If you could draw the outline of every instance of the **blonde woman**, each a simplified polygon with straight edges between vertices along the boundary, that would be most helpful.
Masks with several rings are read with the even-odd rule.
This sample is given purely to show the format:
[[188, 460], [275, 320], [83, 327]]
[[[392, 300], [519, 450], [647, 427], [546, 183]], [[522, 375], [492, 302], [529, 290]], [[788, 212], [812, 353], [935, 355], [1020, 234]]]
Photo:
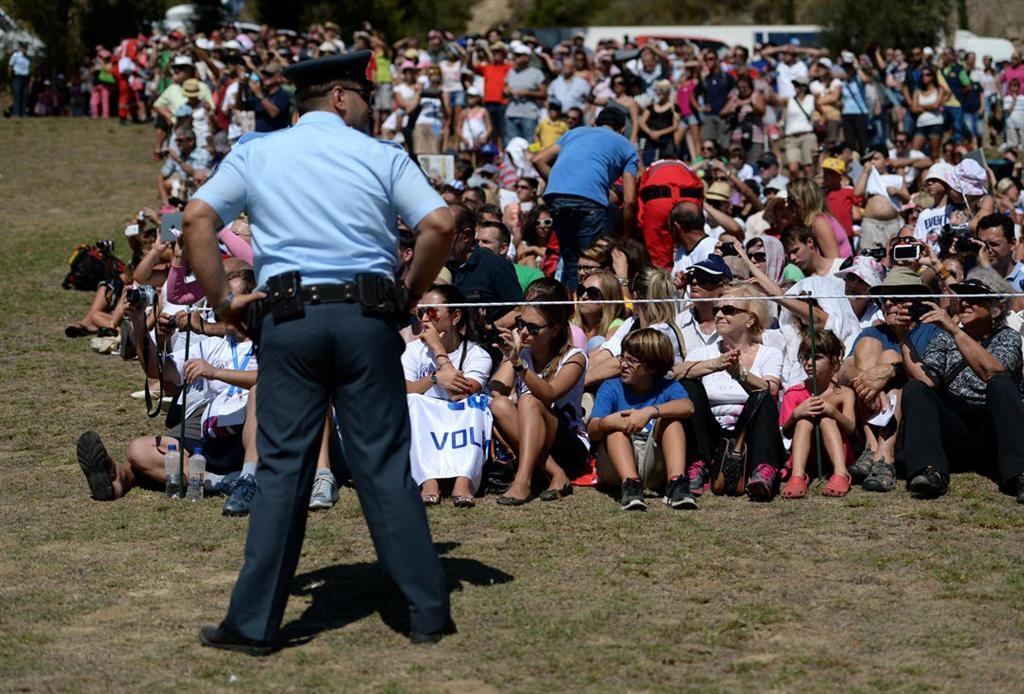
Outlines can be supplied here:
[[800, 178], [789, 183], [787, 190], [789, 199], [795, 202], [799, 219], [813, 232], [822, 256], [826, 258], [849, 258], [852, 254], [852, 248], [844, 228], [827, 210], [820, 186], [810, 178]]
[[715, 320], [719, 339], [713, 344], [693, 350], [683, 367], [685, 378], [683, 385], [694, 404], [694, 417], [687, 422], [686, 437], [692, 458], [687, 470], [691, 492], [701, 494], [709, 478], [710, 468], [708, 464], [725, 439], [734, 439], [744, 430], [750, 474], [746, 484], [747, 495], [754, 501], [770, 501], [775, 494], [779, 471], [784, 461], [784, 451], [778, 425], [777, 397], [781, 387], [783, 355], [780, 350], [762, 343], [762, 336], [770, 321], [768, 304], [760, 299], [766, 295], [750, 284], [738, 283], [726, 287], [715, 306]]
[[680, 298], [670, 274], [659, 268], [647, 267], [639, 272], [633, 280], [631, 292], [636, 299], [654, 299], [653, 303], [641, 302], [635, 306], [635, 315], [624, 321], [617, 331], [594, 355], [586, 377], [586, 386], [591, 389], [604, 381], [619, 375], [619, 359], [624, 339], [630, 333], [639, 328], [653, 328], [665, 335], [672, 342], [675, 366], [681, 364], [685, 357], [685, 343], [681, 331], [674, 321], [677, 310], [676, 301]]
[[577, 304], [573, 322], [581, 328], [587, 340], [587, 351], [592, 354], [614, 335], [627, 317], [624, 303], [596, 303], [602, 301], [622, 302], [622, 292], [618, 280], [612, 273], [602, 270], [587, 276], [577, 287]]

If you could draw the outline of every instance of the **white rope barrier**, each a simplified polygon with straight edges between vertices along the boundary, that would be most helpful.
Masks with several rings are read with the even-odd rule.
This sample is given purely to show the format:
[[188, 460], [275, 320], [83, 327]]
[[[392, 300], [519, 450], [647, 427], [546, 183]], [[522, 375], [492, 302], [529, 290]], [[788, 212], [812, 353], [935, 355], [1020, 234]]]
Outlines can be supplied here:
[[1024, 298], [1024, 294], [1015, 293], [951, 294], [896, 294], [862, 295], [814, 295], [806, 294], [775, 296], [734, 296], [698, 298], [638, 299], [627, 300], [622, 299], [552, 301], [484, 302], [470, 302], [445, 304], [421, 303], [417, 306], [427, 308], [472, 308], [546, 306], [564, 305], [575, 306], [580, 303], [603, 304], [635, 304], [684, 303], [715, 303], [729, 300], [777, 302], [783, 300], [813, 301], [851, 299], [868, 299], [872, 300], [899, 299], [932, 301], [945, 298], [1000, 299]]

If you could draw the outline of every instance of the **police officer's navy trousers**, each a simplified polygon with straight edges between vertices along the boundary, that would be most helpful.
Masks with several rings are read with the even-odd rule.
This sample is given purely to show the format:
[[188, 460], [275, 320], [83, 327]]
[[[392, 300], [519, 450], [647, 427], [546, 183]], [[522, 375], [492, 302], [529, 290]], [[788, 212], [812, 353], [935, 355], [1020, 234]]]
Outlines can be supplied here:
[[274, 640], [280, 626], [304, 537], [309, 500], [327, 407], [333, 397], [347, 460], [381, 565], [408, 599], [412, 631], [426, 633], [443, 631], [449, 620], [449, 601], [444, 571], [431, 540], [426, 514], [409, 468], [409, 425], [404, 376], [400, 361], [404, 346], [395, 328], [386, 318], [364, 317], [359, 304], [337, 303], [305, 306], [305, 317], [277, 324], [269, 315], [264, 320], [260, 343], [257, 405], [259, 465], [256, 477], [258, 489], [251, 508], [244, 564], [234, 590], [224, 627], [242, 636], [267, 643]]

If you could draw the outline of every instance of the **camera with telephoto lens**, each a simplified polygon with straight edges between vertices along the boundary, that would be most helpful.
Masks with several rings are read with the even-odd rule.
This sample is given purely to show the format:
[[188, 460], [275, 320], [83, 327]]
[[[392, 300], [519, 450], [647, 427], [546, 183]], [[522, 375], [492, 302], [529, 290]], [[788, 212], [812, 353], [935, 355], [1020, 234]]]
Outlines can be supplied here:
[[143, 309], [152, 306], [156, 307], [158, 294], [156, 289], [149, 285], [142, 285], [138, 287], [130, 289], [126, 292], [125, 299], [128, 306], [138, 309]]
[[882, 247], [874, 247], [870, 248], [865, 248], [860, 250], [859, 255], [873, 258], [880, 261], [884, 260], [886, 256], [886, 249]]
[[720, 252], [723, 257], [732, 256], [737, 256], [739, 255], [735, 245], [735, 243], [730, 242], [726, 243], [722, 243], [720, 247]]
[[113, 255], [114, 249], [114, 241], [109, 239], [104, 240], [100, 240], [95, 243], [96, 247], [102, 254], [107, 255]]
[[972, 242], [970, 231], [968, 224], [962, 224], [952, 225], [947, 223], [942, 228], [942, 233], [940, 242], [945, 245], [951, 241], [953, 250], [959, 253], [977, 253], [977, 246]]

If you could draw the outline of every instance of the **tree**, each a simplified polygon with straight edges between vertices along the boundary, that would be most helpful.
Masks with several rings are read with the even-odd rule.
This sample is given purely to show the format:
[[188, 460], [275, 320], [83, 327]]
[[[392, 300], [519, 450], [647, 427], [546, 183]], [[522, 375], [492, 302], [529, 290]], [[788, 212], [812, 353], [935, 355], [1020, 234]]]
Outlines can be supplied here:
[[912, 2], [895, 2], [891, 0], [830, 0], [821, 7], [824, 44], [834, 50], [851, 49], [860, 50], [872, 45], [908, 47], [934, 45], [941, 34], [945, 32], [951, 7], [950, 0], [916, 0]]

